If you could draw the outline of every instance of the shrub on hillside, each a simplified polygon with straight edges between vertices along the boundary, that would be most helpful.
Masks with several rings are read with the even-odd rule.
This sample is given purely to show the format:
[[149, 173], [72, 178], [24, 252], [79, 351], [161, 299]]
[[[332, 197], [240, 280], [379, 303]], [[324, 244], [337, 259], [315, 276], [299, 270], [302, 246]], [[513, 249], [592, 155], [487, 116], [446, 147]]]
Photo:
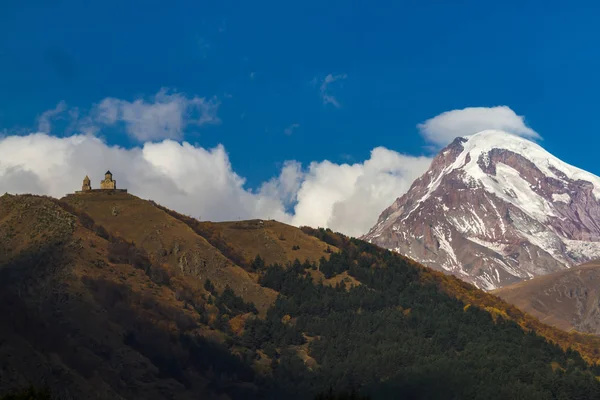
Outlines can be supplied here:
[[329, 228], [320, 228], [316, 229], [311, 227], [305, 226], [300, 227], [303, 233], [313, 236], [330, 245], [335, 246], [339, 248], [343, 245], [345, 238], [342, 236], [335, 233]]
[[128, 242], [120, 238], [111, 238], [112, 240], [109, 245], [108, 250], [108, 258], [110, 262], [115, 263], [127, 264], [131, 265], [135, 268], [143, 270], [150, 278], [155, 283], [168, 285], [170, 282], [170, 277], [167, 271], [162, 267], [151, 262], [146, 252], [142, 249], [137, 248], [134, 244]]
[[254, 304], [250, 302], [245, 302], [241, 297], [236, 295], [232, 289], [227, 285], [221, 294], [221, 295], [217, 297], [216, 304], [222, 314], [236, 315], [250, 312], [255, 314], [259, 313], [258, 312]]

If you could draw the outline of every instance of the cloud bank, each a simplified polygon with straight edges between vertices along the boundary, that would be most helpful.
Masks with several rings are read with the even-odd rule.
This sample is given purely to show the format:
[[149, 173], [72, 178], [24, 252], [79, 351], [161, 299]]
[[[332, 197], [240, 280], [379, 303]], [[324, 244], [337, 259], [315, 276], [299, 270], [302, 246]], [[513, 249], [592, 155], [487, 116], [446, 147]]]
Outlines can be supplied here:
[[541, 139], [540, 135], [526, 125], [523, 116], [518, 116], [513, 110], [506, 106], [499, 106], [495, 107], [473, 107], [445, 112], [422, 123], [417, 125], [423, 137], [434, 144], [440, 146], [444, 146], [448, 144], [457, 137], [470, 135], [488, 129], [496, 129], [501, 130], [521, 136], [534, 139]]
[[140, 143], [170, 139], [178, 140], [182, 139], [186, 128], [211, 124], [217, 124], [221, 122], [217, 114], [220, 102], [216, 97], [208, 98], [195, 96], [189, 97], [181, 93], [162, 88], [158, 93], [148, 99], [139, 98], [131, 101], [109, 97], [94, 105], [88, 113], [82, 113], [78, 108], [68, 108], [66, 103], [62, 101], [53, 109], [44, 112], [38, 118], [38, 132], [51, 133], [55, 121], [61, 119], [70, 121], [65, 133], [80, 132], [94, 134], [100, 132], [102, 128], [122, 125], [123, 130], [131, 137]]
[[245, 179], [236, 173], [223, 146], [208, 149], [167, 139], [157, 143], [148, 142], [139, 147], [128, 149], [109, 145], [93, 135], [76, 135], [58, 138], [40, 132], [25, 136], [8, 136], [0, 139], [0, 192], [47, 194], [58, 198], [79, 189], [86, 173], [92, 180], [92, 187], [98, 187], [104, 171], [109, 168], [114, 174], [118, 187], [128, 188], [130, 192], [142, 198], [154, 200], [168, 207], [204, 220], [232, 220], [252, 218], [271, 218], [295, 225], [306, 225], [326, 227], [356, 236], [366, 233], [376, 221], [381, 211], [408, 189], [413, 180], [425, 171], [431, 160], [425, 157], [410, 157], [381, 147], [373, 150], [369, 159], [362, 163], [348, 164], [337, 164], [326, 161], [312, 163], [306, 168], [296, 161], [287, 161], [278, 175], [254, 190], [245, 187]]
[[215, 98], [207, 100], [206, 98], [196, 97], [189, 98], [179, 93], [170, 93], [163, 88], [148, 102], [143, 99], [138, 99], [132, 102], [114, 98], [106, 98], [92, 110], [94, 121], [106, 125], [113, 125], [119, 122], [125, 123], [126, 132], [140, 142], [168, 139], [181, 139], [185, 128], [191, 125], [201, 126], [207, 124], [215, 124], [221, 122], [217, 116], [217, 111], [220, 103]]

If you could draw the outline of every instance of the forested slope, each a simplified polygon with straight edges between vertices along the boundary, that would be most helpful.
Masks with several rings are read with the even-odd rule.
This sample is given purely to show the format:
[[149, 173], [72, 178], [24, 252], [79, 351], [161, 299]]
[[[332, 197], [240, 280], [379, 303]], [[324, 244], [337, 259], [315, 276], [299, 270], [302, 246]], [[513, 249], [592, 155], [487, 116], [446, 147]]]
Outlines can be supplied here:
[[[566, 334], [543, 324], [496, 298], [456, 279], [437, 273], [398, 255], [369, 244], [328, 231], [267, 224], [266, 229], [255, 221], [240, 225], [198, 222], [132, 197], [75, 199], [67, 202], [36, 196], [1, 196], [0, 207], [0, 396], [32, 385], [48, 389], [54, 398], [136, 399], [265, 398], [312, 399], [320, 393], [354, 391], [374, 399], [490, 399], [523, 398], [558, 399], [599, 398], [598, 370], [569, 347], [579, 348], [590, 362], [597, 358], [598, 338]], [[306, 259], [290, 262], [293, 254], [308, 254]]]

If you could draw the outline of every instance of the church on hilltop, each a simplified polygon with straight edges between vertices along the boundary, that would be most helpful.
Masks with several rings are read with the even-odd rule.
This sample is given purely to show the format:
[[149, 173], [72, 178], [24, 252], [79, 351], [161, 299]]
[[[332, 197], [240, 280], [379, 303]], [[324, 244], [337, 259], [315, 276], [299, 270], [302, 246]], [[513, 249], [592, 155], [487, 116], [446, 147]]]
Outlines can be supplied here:
[[102, 192], [119, 192], [126, 193], [128, 189], [116, 189], [116, 180], [113, 180], [113, 175], [109, 170], [105, 174], [105, 178], [100, 183], [100, 189], [92, 189], [91, 184], [90, 178], [86, 175], [83, 181], [82, 190], [74, 192], [77, 194], [93, 193]]

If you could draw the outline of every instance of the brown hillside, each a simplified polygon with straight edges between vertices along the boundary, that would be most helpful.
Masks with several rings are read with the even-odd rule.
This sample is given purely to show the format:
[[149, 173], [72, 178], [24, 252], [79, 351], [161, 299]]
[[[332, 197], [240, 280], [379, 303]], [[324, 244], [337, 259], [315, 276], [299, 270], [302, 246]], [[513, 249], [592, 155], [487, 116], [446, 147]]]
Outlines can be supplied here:
[[322, 256], [328, 257], [327, 249], [329, 246], [331, 251], [338, 251], [334, 246], [330, 246], [314, 237], [307, 235], [297, 228], [286, 224], [271, 220], [250, 220], [246, 221], [212, 223], [220, 232], [226, 242], [247, 259], [251, 260], [259, 254], [268, 266], [276, 263], [284, 265], [297, 259], [302, 261], [307, 260], [317, 263]]
[[316, 262], [323, 256], [327, 258], [330, 253], [338, 250], [335, 246], [327, 244], [295, 227], [272, 220], [253, 220], [230, 222], [221, 222], [199, 221], [191, 217], [176, 212], [153, 202], [149, 202], [154, 206], [188, 225], [195, 232], [204, 238], [235, 264], [251, 270], [250, 265], [257, 255], [260, 255], [267, 266], [276, 263], [284, 265], [295, 260]]
[[582, 332], [600, 334], [600, 262], [591, 262], [580, 266], [539, 277], [502, 288], [493, 292], [498, 296], [535, 316], [545, 323], [566, 331], [576, 330]]
[[100, 225], [106, 228], [109, 233], [132, 242], [138, 247], [143, 248], [155, 262], [169, 266], [173, 274], [177, 270], [188, 276], [192, 276], [202, 282], [209, 278], [220, 291], [227, 285], [247, 301], [253, 302], [261, 313], [265, 312], [275, 299], [276, 293], [257, 284], [257, 278], [235, 264], [183, 222], [171, 216], [151, 203], [130, 194], [109, 192], [67, 196], [62, 200], [79, 210], [86, 212]]

